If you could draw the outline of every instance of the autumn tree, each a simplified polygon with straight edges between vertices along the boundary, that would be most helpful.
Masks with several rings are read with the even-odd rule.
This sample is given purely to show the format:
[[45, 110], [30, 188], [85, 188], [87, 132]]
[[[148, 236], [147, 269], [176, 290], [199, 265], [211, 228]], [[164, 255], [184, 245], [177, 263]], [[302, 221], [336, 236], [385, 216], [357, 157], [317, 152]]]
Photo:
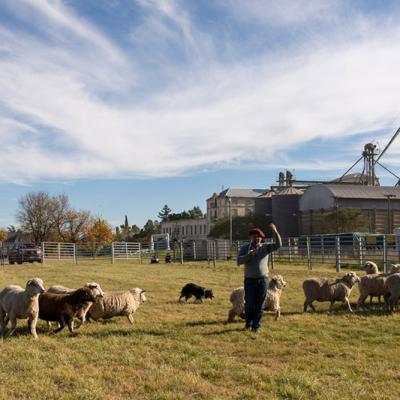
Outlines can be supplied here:
[[8, 233], [6, 229], [2, 228], [0, 228], [0, 242], [5, 241], [3, 240], [7, 239], [8, 235]]
[[98, 218], [99, 219], [94, 220], [92, 224], [87, 228], [86, 235], [87, 241], [94, 243], [98, 246], [103, 246], [111, 243], [113, 239], [112, 228], [110, 224], [106, 220]]

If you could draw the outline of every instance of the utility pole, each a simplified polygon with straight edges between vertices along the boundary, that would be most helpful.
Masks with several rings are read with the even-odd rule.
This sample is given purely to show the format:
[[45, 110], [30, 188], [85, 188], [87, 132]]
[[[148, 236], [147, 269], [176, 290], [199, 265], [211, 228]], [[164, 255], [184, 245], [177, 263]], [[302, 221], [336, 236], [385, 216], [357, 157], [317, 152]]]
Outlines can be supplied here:
[[392, 194], [388, 194], [383, 196], [387, 198], [387, 233], [390, 234], [391, 234], [393, 229], [392, 230], [391, 211], [391, 199], [396, 197], [396, 195]]
[[229, 234], [230, 242], [230, 246], [232, 246], [232, 235], [233, 237], [232, 230], [232, 201], [231, 197], [228, 197], [229, 207], [229, 221], [230, 225], [229, 230], [230, 228]]

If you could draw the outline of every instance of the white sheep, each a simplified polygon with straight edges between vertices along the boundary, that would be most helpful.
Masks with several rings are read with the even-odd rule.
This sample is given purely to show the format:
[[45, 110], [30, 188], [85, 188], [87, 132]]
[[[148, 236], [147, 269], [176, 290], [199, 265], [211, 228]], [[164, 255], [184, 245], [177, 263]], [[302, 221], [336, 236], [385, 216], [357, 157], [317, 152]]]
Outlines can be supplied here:
[[378, 298], [379, 304], [381, 304], [381, 296], [384, 296], [386, 291], [385, 287], [385, 283], [388, 277], [393, 274], [400, 272], [400, 265], [391, 264], [390, 272], [387, 274], [382, 273], [368, 274], [360, 278], [360, 282], [358, 284], [360, 294], [357, 303], [357, 308], [364, 307], [364, 302], [368, 296], [377, 296]]
[[[80, 320], [80, 324], [75, 328], [78, 328], [85, 323], [87, 313], [93, 303], [91, 302], [86, 302], [82, 308], [81, 307], [75, 316]], [[97, 298], [98, 297], [103, 297], [104, 293], [99, 284], [95, 282], [88, 282], [83, 286], [90, 289], [93, 296]], [[52, 285], [47, 291], [48, 293], [61, 294], [69, 294], [73, 293], [76, 289], [71, 289], [61, 285]], [[48, 322], [48, 326], [52, 326], [50, 322]]]
[[400, 273], [395, 273], [389, 276], [388, 276], [385, 282], [385, 294], [384, 296], [387, 309], [389, 312], [393, 312], [400, 298]]
[[131, 324], [133, 324], [133, 313], [137, 310], [141, 303], [147, 301], [145, 294], [145, 291], [139, 288], [133, 288], [125, 291], [104, 292], [104, 296], [96, 300], [90, 308], [88, 312], [88, 319], [90, 318], [96, 321], [101, 318], [104, 319], [109, 319], [116, 316], [126, 316]]
[[354, 284], [360, 281], [360, 278], [353, 272], [349, 272], [341, 278], [336, 279], [320, 278], [316, 278], [308, 279], [303, 282], [303, 290], [305, 295], [304, 312], [306, 312], [309, 305], [315, 313], [315, 308], [312, 303], [315, 301], [323, 302], [324, 301], [330, 301], [330, 305], [329, 312], [332, 312], [334, 301], [341, 301], [347, 305], [349, 311], [352, 312], [349, 300], [350, 293]]
[[[375, 262], [371, 261], [366, 261], [362, 269], [366, 272], [367, 275], [378, 274], [379, 274], [379, 270], [377, 265]], [[372, 305], [373, 297], [375, 296], [371, 295], [370, 296], [370, 305]], [[381, 296], [379, 295], [377, 295], [379, 304], [381, 304]]]
[[379, 271], [378, 267], [376, 263], [371, 261], [366, 261], [363, 268], [362, 268], [366, 273], [367, 274], [375, 274], [379, 273]]
[[[17, 319], [28, 319], [28, 326], [32, 335], [35, 339], [37, 338], [36, 327], [39, 311], [39, 306], [38, 301], [39, 295], [45, 291], [42, 280], [38, 278], [33, 278], [27, 281], [25, 289], [16, 285], [11, 285], [4, 288], [0, 293], [0, 317], [1, 333], [4, 338], [12, 335], [16, 329]], [[11, 322], [11, 327], [7, 332], [7, 325], [10, 320]]]
[[[280, 317], [280, 299], [283, 288], [286, 286], [286, 283], [281, 275], [277, 275], [272, 277], [269, 283], [267, 294], [263, 307], [264, 311], [270, 311], [275, 312], [275, 321]], [[245, 318], [245, 311], [244, 288], [240, 287], [233, 290], [230, 296], [230, 300], [232, 304], [232, 307], [229, 312], [228, 317], [228, 322], [233, 322], [235, 317], [238, 316], [243, 319]]]

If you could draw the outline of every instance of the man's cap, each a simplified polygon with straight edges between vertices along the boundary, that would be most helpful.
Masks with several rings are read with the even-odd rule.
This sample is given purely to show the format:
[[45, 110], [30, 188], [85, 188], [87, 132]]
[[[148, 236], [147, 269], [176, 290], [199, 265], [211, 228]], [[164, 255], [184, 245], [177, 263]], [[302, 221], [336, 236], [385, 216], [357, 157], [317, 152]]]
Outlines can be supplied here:
[[266, 237], [264, 232], [260, 229], [258, 228], [254, 228], [249, 231], [249, 235], [258, 234], [261, 238], [265, 238]]

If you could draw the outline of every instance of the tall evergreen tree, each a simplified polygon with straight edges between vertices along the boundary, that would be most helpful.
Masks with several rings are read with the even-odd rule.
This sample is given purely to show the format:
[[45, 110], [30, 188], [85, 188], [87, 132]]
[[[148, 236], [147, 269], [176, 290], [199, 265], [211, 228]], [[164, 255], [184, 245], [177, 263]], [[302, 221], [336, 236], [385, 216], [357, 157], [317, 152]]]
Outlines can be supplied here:
[[158, 218], [162, 221], [167, 221], [170, 215], [172, 210], [167, 206], [169, 205], [164, 205], [164, 206], [158, 214]]

